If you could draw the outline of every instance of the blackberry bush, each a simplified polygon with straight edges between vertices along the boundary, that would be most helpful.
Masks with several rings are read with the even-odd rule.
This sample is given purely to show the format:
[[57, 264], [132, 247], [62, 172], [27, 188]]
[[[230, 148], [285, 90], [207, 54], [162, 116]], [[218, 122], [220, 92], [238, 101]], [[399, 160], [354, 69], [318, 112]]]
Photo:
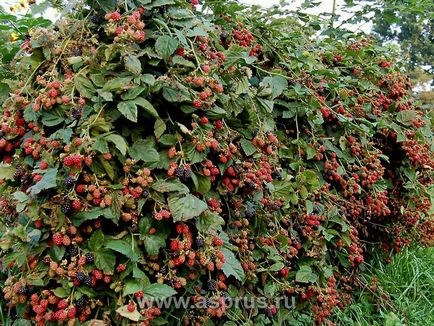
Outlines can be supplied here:
[[[280, 325], [284, 320], [303, 318], [298, 311], [309, 312], [316, 323], [325, 323], [334, 309], [349, 304], [359, 268], [372, 250], [398, 251], [413, 242], [433, 243], [433, 111], [420, 108], [411, 98], [411, 86], [389, 49], [378, 46], [372, 37], [336, 31], [314, 42], [314, 24], [299, 22], [292, 13], [253, 10], [232, 1], [205, 1], [197, 8], [198, 1], [172, 0], [140, 0], [134, 1], [85, 1], [53, 27], [33, 28], [16, 55], [14, 69], [17, 78], [2, 105], [0, 151], [1, 266], [4, 282], [2, 303], [18, 321], [29, 320], [38, 325], [79, 324], [94, 319], [115, 325], [210, 324], [233, 325], [251, 321], [260, 325]], [[137, 298], [164, 299], [175, 295], [207, 303], [195, 309], [138, 305]], [[238, 309], [225, 305], [230, 297], [265, 297], [267, 307]], [[297, 310], [275, 307], [275, 297], [295, 297]]]

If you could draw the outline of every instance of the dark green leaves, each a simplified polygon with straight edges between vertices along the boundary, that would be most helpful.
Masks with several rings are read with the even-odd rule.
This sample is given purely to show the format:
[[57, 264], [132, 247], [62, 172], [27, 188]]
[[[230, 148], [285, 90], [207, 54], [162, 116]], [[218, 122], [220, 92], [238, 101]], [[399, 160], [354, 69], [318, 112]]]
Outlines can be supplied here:
[[133, 122], [137, 122], [137, 117], [138, 115], [137, 108], [136, 104], [132, 101], [126, 101], [118, 103], [118, 110], [129, 120]]
[[176, 81], [163, 87], [163, 97], [169, 102], [182, 102], [189, 101], [190, 99], [190, 94], [187, 88], [179, 82]]
[[193, 195], [189, 194], [185, 196], [172, 195], [168, 200], [169, 208], [173, 216], [173, 221], [186, 221], [193, 218], [198, 216], [205, 211], [208, 207], [206, 203]]
[[82, 74], [79, 74], [74, 77], [74, 85], [75, 87], [82, 97], [87, 98], [91, 98], [95, 92], [96, 91], [90, 79]]
[[137, 97], [137, 98], [127, 101], [119, 102], [117, 107], [120, 112], [129, 120], [133, 122], [137, 122], [138, 120], [138, 110], [137, 105], [141, 107], [154, 118], [159, 118], [158, 114], [156, 110], [150, 102], [145, 99], [141, 97]]
[[129, 55], [125, 57], [125, 66], [127, 70], [136, 75], [140, 74], [142, 72], [142, 68], [141, 63], [137, 56]]
[[189, 188], [185, 185], [178, 179], [165, 180], [161, 179], [153, 183], [152, 188], [157, 191], [162, 193], [169, 192], [189, 193]]
[[225, 258], [225, 262], [223, 266], [223, 270], [224, 274], [228, 277], [230, 276], [234, 276], [237, 280], [241, 281], [245, 279], [245, 274], [240, 262], [237, 260], [233, 252], [228, 249], [224, 248], [223, 247], [222, 251], [224, 254]]
[[158, 162], [160, 158], [159, 154], [155, 148], [155, 144], [152, 140], [146, 139], [144, 140], [139, 140], [134, 143], [128, 150], [130, 157], [137, 161], [142, 160], [148, 163], [157, 162]]
[[96, 267], [100, 269], [105, 273], [112, 274], [114, 270], [114, 268], [116, 261], [116, 256], [113, 252], [113, 251], [105, 249], [102, 249], [94, 253], [95, 265]]
[[167, 285], [163, 284], [152, 284], [144, 288], [144, 293], [146, 297], [156, 299], [165, 299], [174, 295], [177, 293], [173, 288]]
[[303, 283], [313, 283], [317, 281], [318, 276], [313, 272], [311, 267], [306, 265], [302, 265], [298, 271], [297, 271], [295, 280], [298, 282]]
[[240, 142], [242, 148], [244, 152], [247, 156], [250, 156], [256, 153], [256, 148], [252, 143], [252, 141], [244, 139], [241, 139]]
[[173, 54], [178, 47], [179, 43], [177, 39], [167, 35], [163, 35], [158, 38], [155, 44], [155, 49], [157, 53], [158, 54], [165, 60], [167, 61], [169, 57]]
[[34, 195], [38, 194], [42, 191], [47, 189], [54, 188], [57, 186], [56, 179], [58, 170], [56, 169], [58, 168], [53, 168], [46, 170], [46, 171], [43, 176], [42, 179], [33, 186], [29, 188], [29, 191], [30, 195]]

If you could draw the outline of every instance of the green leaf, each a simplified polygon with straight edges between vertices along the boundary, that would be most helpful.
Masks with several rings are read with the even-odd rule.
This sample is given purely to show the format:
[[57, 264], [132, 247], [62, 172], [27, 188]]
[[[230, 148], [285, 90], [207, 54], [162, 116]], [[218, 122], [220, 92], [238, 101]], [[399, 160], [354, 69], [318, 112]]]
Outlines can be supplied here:
[[137, 309], [137, 307], [135, 307], [134, 311], [130, 312], [128, 308], [128, 305], [124, 305], [124, 306], [118, 308], [116, 311], [119, 315], [128, 319], [135, 322], [138, 322], [142, 316]]
[[103, 247], [105, 239], [104, 233], [100, 230], [98, 230], [94, 232], [90, 238], [88, 244], [90, 250], [92, 251], [96, 251], [101, 248]]
[[110, 80], [104, 85], [103, 90], [106, 91], [110, 92], [111, 91], [119, 91], [125, 89], [131, 81], [133, 77], [117, 77], [119, 78], [114, 78]]
[[15, 173], [15, 168], [12, 166], [1, 165], [0, 168], [0, 181], [1, 179], [6, 180], [11, 180], [13, 179], [14, 171]]
[[257, 148], [254, 146], [250, 140], [242, 139], [240, 140], [240, 144], [243, 150], [246, 155], [246, 156], [250, 156], [256, 153]]
[[65, 253], [66, 248], [63, 246], [53, 246], [50, 248], [49, 255], [53, 260], [54, 260], [58, 262], [62, 259]]
[[124, 100], [133, 100], [137, 98], [145, 89], [145, 87], [141, 86], [137, 86], [132, 88], [131, 88], [126, 92], [121, 95], [121, 98]]
[[114, 216], [110, 207], [103, 208], [97, 207], [96, 207], [91, 210], [86, 212], [80, 212], [74, 215], [73, 215], [72, 219], [74, 226], [78, 226], [82, 224], [84, 222], [88, 220], [93, 220], [98, 218], [102, 216], [108, 219], [112, 219], [116, 224], [117, 222]]
[[145, 109], [145, 111], [149, 113], [151, 116], [155, 118], [159, 118], [158, 112], [156, 110], [152, 104], [144, 98], [142, 97], [137, 97], [137, 98], [133, 100], [133, 103], [140, 106]]
[[276, 263], [271, 266], [270, 266], [269, 270], [274, 272], [279, 271], [285, 267], [284, 263], [282, 262], [276, 262]]
[[42, 114], [42, 123], [46, 126], [50, 127], [58, 125], [64, 122], [65, 121], [64, 117], [48, 112], [44, 111]]
[[132, 262], [136, 262], [138, 259], [138, 255], [133, 249], [131, 243], [125, 240], [111, 240], [104, 244], [106, 248], [111, 249], [122, 254], [130, 259], [131, 259]]
[[158, 235], [144, 235], [140, 237], [143, 240], [145, 249], [148, 254], [151, 255], [158, 255], [160, 249], [166, 246], [166, 240], [165, 238]]
[[92, 147], [92, 149], [99, 152], [104, 154], [109, 152], [108, 142], [102, 137], [98, 137]]
[[226, 248], [224, 248], [220, 251], [224, 252], [225, 262], [222, 269], [224, 274], [228, 277], [230, 276], [234, 276], [237, 280], [242, 281], [244, 280], [245, 276], [245, 274], [240, 262], [237, 260], [233, 252]]
[[141, 139], [137, 141], [128, 149], [129, 155], [130, 155], [132, 159], [137, 160], [137, 161], [142, 160], [146, 162], [159, 162], [160, 158], [159, 154], [155, 148], [154, 146], [154, 142], [148, 139]]
[[185, 193], [185, 194], [189, 193], [189, 188], [185, 185], [178, 179], [173, 179], [165, 180], [161, 179], [159, 180], [158, 180], [152, 184], [152, 189], [162, 193], [169, 192], [174, 192]]
[[212, 230], [217, 230], [220, 226], [225, 224], [225, 222], [223, 218], [218, 214], [214, 212], [207, 210], [198, 217], [197, 216], [196, 222], [195, 224], [198, 231], [201, 232], [206, 233], [211, 231]]
[[166, 124], [164, 121], [164, 120], [157, 118], [154, 125], [154, 134], [157, 139], [161, 137], [163, 135], [167, 128]]
[[411, 126], [413, 122], [413, 120], [417, 118], [418, 116], [417, 112], [412, 110], [404, 110], [399, 112], [398, 112], [396, 117], [397, 121], [405, 125], [406, 126]]
[[87, 98], [91, 98], [94, 94], [96, 90], [95, 89], [90, 79], [82, 74], [79, 74], [74, 76], [74, 85], [75, 87], [82, 97]]
[[62, 287], [59, 287], [51, 291], [56, 295], [56, 296], [62, 298], [66, 298], [71, 294], [70, 291], [69, 291]]
[[172, 102], [182, 102], [189, 101], [191, 97], [190, 98], [190, 94], [188, 90], [185, 86], [178, 82], [174, 82], [169, 86], [167, 86], [163, 87], [163, 96], [167, 101]]
[[313, 272], [311, 267], [306, 265], [302, 265], [298, 271], [297, 271], [295, 279], [297, 282], [304, 283], [313, 283], [317, 281], [318, 276]]
[[58, 170], [56, 169], [58, 168], [52, 168], [47, 170], [43, 176], [42, 179], [33, 186], [29, 188], [29, 191], [30, 195], [34, 195], [38, 194], [42, 191], [48, 189], [57, 187], [56, 179]]
[[173, 216], [173, 219], [175, 222], [188, 220], [198, 216], [209, 208], [206, 203], [195, 196], [190, 194], [189, 194], [185, 196], [174, 196], [169, 197], [168, 202], [169, 208]]
[[133, 122], [137, 122], [138, 112], [136, 104], [132, 101], [122, 101], [124, 102], [119, 102], [117, 106], [118, 110], [129, 120]]
[[116, 262], [116, 255], [110, 250], [106, 249], [102, 249], [95, 252], [94, 251], [95, 261], [95, 266], [99, 269], [101, 269], [104, 273], [111, 274], [113, 273], [115, 264]]
[[302, 174], [302, 180], [306, 183], [314, 187], [318, 187], [319, 185], [319, 179], [317, 175], [314, 171], [310, 170], [305, 170]]
[[187, 67], [191, 68], [195, 68], [195, 67], [194, 63], [180, 56], [176, 55], [172, 58], [172, 64], [174, 65], [178, 65]]
[[160, 299], [160, 300], [168, 298], [176, 294], [177, 292], [171, 287], [165, 284], [159, 284], [155, 283], [145, 287], [144, 292], [145, 296], [149, 298], [156, 299]]
[[194, 183], [196, 192], [203, 194], [205, 194], [209, 192], [211, 188], [211, 182], [210, 178], [202, 175], [201, 174], [193, 173], [192, 175], [192, 179]]
[[177, 137], [175, 135], [171, 134], [164, 134], [166, 135], [162, 135], [158, 141], [162, 144], [166, 146], [171, 146], [175, 145], [177, 141]]
[[155, 44], [155, 49], [158, 55], [159, 55], [166, 61], [167, 61], [169, 57], [173, 54], [178, 47], [179, 46], [179, 42], [177, 39], [167, 35], [163, 35], [158, 38]]
[[141, 63], [137, 56], [129, 55], [125, 57], [125, 66], [127, 70], [136, 75], [141, 74], [142, 70], [142, 68]]
[[144, 289], [145, 285], [145, 282], [141, 280], [129, 280], [125, 282], [124, 290], [123, 291], [123, 295], [125, 296], [136, 293]]
[[115, 134], [110, 134], [104, 137], [107, 141], [108, 141], [114, 144], [116, 147], [121, 153], [121, 154], [125, 156], [127, 152], [127, 144], [125, 140], [122, 136]]

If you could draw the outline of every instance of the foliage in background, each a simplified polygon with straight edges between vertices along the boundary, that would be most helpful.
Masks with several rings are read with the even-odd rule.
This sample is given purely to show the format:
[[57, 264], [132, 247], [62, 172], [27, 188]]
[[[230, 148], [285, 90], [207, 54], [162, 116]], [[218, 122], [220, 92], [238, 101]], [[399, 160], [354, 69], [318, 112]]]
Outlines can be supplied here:
[[[361, 10], [355, 12], [354, 16], [351, 21], [356, 21], [365, 20], [369, 21], [373, 20], [373, 30], [380, 39], [384, 42], [398, 42], [409, 72], [419, 67], [425, 67], [432, 75], [434, 72], [434, 67], [432, 63], [434, 62], [434, 3], [429, 0], [366, 0], [361, 2], [363, 6]], [[346, 4], [350, 9], [357, 5], [360, 5], [360, 1], [346, 0]]]
[[[186, 0], [142, 0], [117, 3], [107, 0], [88, 1], [51, 27], [32, 29], [12, 65], [17, 82], [3, 104], [0, 135], [1, 255], [4, 286], [2, 306], [7, 308], [9, 317], [25, 326], [28, 319], [39, 325], [62, 323], [79, 324], [94, 318], [115, 324], [222, 324], [229, 326], [240, 324], [279, 325], [286, 323], [326, 322], [335, 309], [349, 304], [355, 289], [359, 288], [359, 272], [372, 249], [398, 252], [413, 242], [433, 245], [433, 112], [413, 105], [409, 80], [401, 72], [388, 48], [378, 46], [374, 39], [338, 30], [329, 30], [327, 37], [315, 40], [312, 36], [320, 26], [301, 14], [277, 10], [253, 10], [232, 1], [206, 1], [200, 12]], [[197, 309], [137, 307], [138, 298], [162, 299], [174, 296], [191, 297], [206, 304]], [[224, 298], [241, 296], [267, 297], [267, 308], [227, 309]], [[273, 297], [296, 297], [297, 310], [275, 307]]]
[[14, 59], [16, 55], [19, 51], [21, 46], [28, 37], [28, 31], [35, 27], [48, 26], [52, 23], [47, 19], [34, 17], [34, 14], [29, 13], [24, 15], [20, 15], [8, 14], [0, 5], [0, 105], [10, 90], [8, 84], [14, 83], [12, 80], [15, 76], [12, 66], [17, 63]]

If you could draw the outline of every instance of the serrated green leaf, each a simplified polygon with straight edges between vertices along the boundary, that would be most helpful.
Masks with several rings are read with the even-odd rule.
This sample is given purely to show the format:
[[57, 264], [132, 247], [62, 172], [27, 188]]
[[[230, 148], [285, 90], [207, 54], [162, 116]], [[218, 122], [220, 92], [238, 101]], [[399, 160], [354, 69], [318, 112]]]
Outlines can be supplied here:
[[240, 142], [240, 144], [243, 150], [246, 155], [246, 156], [250, 156], [256, 153], [257, 148], [252, 144], [252, 141], [244, 139], [241, 139]]
[[144, 139], [146, 140], [141, 139], [141, 140], [136, 141], [128, 150], [129, 155], [135, 160], [140, 161], [138, 160], [142, 160], [146, 162], [157, 162], [161, 159], [160, 158], [159, 154], [155, 148], [153, 142], [149, 140]]
[[311, 267], [306, 265], [302, 265], [298, 271], [297, 270], [296, 276], [295, 278], [296, 282], [305, 283], [315, 283], [318, 277], [315, 273], [314, 274]]
[[237, 260], [233, 252], [226, 248], [224, 248], [220, 251], [224, 252], [225, 262], [222, 269], [224, 274], [228, 277], [230, 276], [234, 276], [237, 280], [242, 281], [244, 280], [245, 276], [245, 274], [240, 262]]
[[152, 184], [152, 189], [162, 193], [169, 192], [189, 193], [189, 188], [185, 185], [178, 179], [171, 179], [165, 180], [162, 179], [158, 180]]
[[175, 51], [178, 48], [179, 42], [177, 39], [167, 35], [161, 35], [157, 40], [155, 44], [155, 49], [157, 53], [158, 54], [165, 60], [167, 61], [168, 59]]
[[154, 283], [156, 284], [152, 284], [145, 287], [144, 292], [145, 296], [149, 298], [156, 299], [160, 299], [160, 300], [168, 298], [176, 294], [177, 292], [171, 287], [165, 284], [160, 284]]
[[58, 170], [56, 169], [58, 168], [49, 168], [51, 169], [47, 169], [43, 175], [42, 179], [33, 186], [29, 188], [29, 194], [33, 196], [40, 193], [41, 191], [57, 187], [56, 179]]
[[142, 70], [141, 62], [137, 56], [129, 55], [125, 57], [125, 68], [132, 73], [136, 75], [137, 75], [141, 74]]
[[118, 103], [117, 107], [119, 111], [120, 112], [129, 120], [133, 122], [137, 122], [138, 114], [138, 112], [136, 104], [132, 101], [124, 101]]
[[168, 200], [168, 204], [174, 220], [175, 222], [182, 221], [186, 221], [193, 218], [198, 216], [205, 211], [209, 207], [206, 203], [195, 196], [190, 194], [184, 196], [180, 196], [172, 195]]
[[95, 252], [94, 251], [95, 266], [99, 269], [101, 269], [104, 273], [108, 274], [112, 274], [114, 270], [114, 268], [116, 261], [116, 256], [111, 250], [105, 249], [101, 249]]

